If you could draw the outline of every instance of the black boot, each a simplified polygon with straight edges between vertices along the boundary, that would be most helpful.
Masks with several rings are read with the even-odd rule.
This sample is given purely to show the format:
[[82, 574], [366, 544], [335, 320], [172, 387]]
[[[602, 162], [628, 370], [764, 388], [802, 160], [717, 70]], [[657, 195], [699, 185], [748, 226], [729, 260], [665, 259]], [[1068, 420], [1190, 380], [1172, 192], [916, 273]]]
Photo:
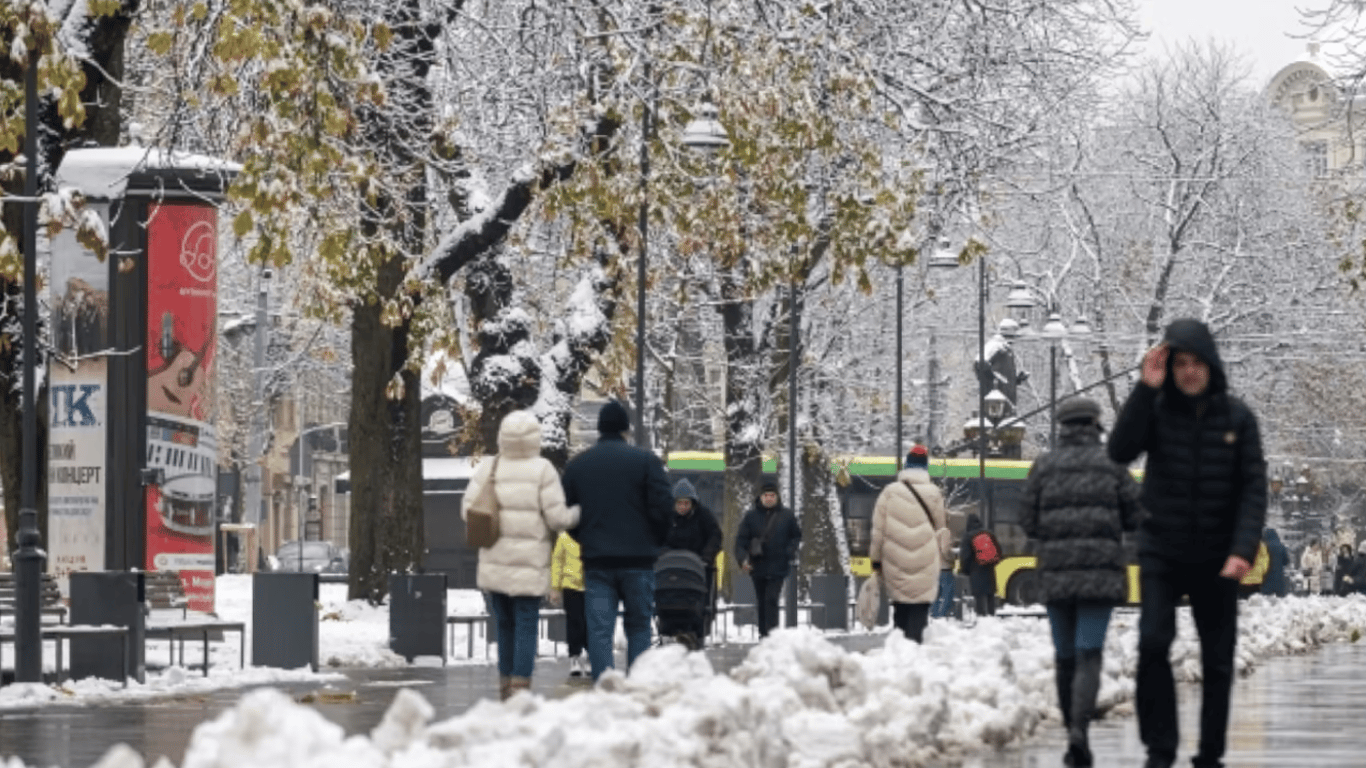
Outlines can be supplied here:
[[1088, 725], [1094, 714], [1102, 667], [1102, 650], [1089, 648], [1078, 653], [1071, 697], [1072, 715], [1068, 730], [1069, 747], [1065, 762], [1072, 766], [1093, 766], [1093, 761], [1088, 738]]
[[1065, 728], [1070, 729], [1072, 713], [1072, 696], [1073, 680], [1076, 668], [1076, 661], [1074, 657], [1064, 659], [1055, 657], [1055, 678], [1059, 707]]

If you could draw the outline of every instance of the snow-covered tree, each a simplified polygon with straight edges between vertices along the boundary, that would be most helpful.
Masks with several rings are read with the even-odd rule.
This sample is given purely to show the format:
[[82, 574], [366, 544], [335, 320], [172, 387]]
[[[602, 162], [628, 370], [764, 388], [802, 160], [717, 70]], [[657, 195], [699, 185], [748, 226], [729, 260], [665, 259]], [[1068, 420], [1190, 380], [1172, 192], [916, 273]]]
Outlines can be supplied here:
[[[68, 147], [89, 145], [112, 146], [119, 140], [125, 38], [140, 0], [95, 0], [83, 3], [63, 0], [56, 2], [5, 3], [0, 10], [0, 100], [0, 189], [5, 197], [0, 214], [0, 481], [3, 485], [8, 541], [14, 542], [20, 505], [22, 454], [22, 372], [23, 262], [20, 250], [24, 206], [10, 198], [23, 193], [25, 168], [22, 156], [25, 134], [25, 73], [36, 65], [39, 98], [37, 147], [38, 188], [41, 194], [54, 192], [52, 178]], [[46, 445], [46, 389], [41, 376], [34, 401], [40, 406], [37, 445]], [[39, 481], [37, 507], [46, 510], [46, 483]], [[45, 478], [46, 452], [40, 450], [35, 471]], [[46, 356], [42, 348], [35, 350], [37, 366], [43, 366]], [[40, 514], [39, 527], [46, 534], [46, 515]], [[82, 238], [94, 245], [90, 232], [81, 232]], [[44, 225], [63, 226], [61, 220], [48, 220]]]

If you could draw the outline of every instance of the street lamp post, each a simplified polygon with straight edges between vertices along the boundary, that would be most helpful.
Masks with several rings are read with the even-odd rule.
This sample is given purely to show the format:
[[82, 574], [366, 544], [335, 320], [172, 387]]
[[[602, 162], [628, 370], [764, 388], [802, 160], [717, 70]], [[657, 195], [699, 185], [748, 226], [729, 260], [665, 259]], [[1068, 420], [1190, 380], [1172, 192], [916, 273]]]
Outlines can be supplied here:
[[37, 75], [38, 61], [31, 56], [25, 74], [25, 114], [26, 132], [24, 150], [26, 162], [23, 239], [24, 265], [22, 338], [23, 361], [21, 406], [22, 410], [22, 447], [21, 502], [14, 558], [15, 584], [15, 682], [41, 682], [42, 652], [40, 602], [41, 576], [46, 557], [37, 523], [37, 482], [40, 457], [37, 444], [36, 393], [37, 340], [36, 325], [38, 309], [36, 295], [38, 278], [36, 260], [38, 216]]
[[[1073, 337], [1083, 340], [1091, 334], [1091, 327], [1084, 317], [1079, 317], [1070, 329], [1064, 322], [1053, 301], [1045, 301], [1052, 309], [1038, 337], [1049, 342], [1050, 389], [1049, 402], [1049, 450], [1054, 450], [1057, 446], [1056, 404], [1058, 399], [1057, 392], [1057, 358], [1058, 344]], [[1007, 297], [1006, 305], [1021, 322], [1027, 321], [1029, 312], [1041, 303], [1035, 299], [1035, 291], [1022, 281], [1015, 281]]]

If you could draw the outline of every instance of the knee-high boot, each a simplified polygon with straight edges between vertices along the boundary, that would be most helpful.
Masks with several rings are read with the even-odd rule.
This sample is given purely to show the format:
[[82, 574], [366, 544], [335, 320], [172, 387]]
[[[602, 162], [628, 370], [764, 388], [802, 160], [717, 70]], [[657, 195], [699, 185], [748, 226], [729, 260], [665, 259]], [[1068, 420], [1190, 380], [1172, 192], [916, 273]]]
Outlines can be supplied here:
[[1076, 658], [1072, 657], [1064, 659], [1055, 657], [1055, 677], [1057, 694], [1059, 706], [1065, 728], [1070, 729], [1072, 713], [1072, 698], [1073, 680], [1076, 667]]
[[1093, 761], [1088, 738], [1088, 726], [1094, 715], [1103, 661], [1101, 649], [1088, 649], [1079, 651], [1076, 661], [1071, 700], [1071, 720], [1068, 730], [1069, 747], [1065, 763], [1072, 766], [1093, 766]]

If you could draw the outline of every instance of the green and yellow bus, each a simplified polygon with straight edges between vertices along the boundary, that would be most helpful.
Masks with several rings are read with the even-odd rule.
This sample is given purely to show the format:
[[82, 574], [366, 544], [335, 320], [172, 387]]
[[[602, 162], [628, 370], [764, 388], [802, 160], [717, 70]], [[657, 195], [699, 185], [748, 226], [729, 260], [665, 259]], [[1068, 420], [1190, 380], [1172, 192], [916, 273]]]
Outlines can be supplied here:
[[[1032, 544], [1019, 524], [1021, 502], [1031, 461], [989, 459], [985, 464], [985, 482], [979, 482], [980, 462], [975, 459], [932, 459], [928, 470], [941, 486], [951, 512], [951, 529], [956, 541], [961, 539], [969, 513], [988, 520], [1003, 549], [1003, 558], [996, 568], [997, 595], [1010, 604], [1036, 603], [1034, 577], [1037, 562]], [[881, 489], [894, 480], [900, 464], [891, 457], [854, 456], [835, 458], [833, 465], [851, 571], [854, 576], [866, 577], [872, 573], [868, 556], [874, 506]], [[673, 480], [686, 477], [696, 486], [701, 502], [719, 512], [724, 498], [724, 457], [718, 452], [682, 452], [670, 454], [667, 464]], [[1132, 544], [1127, 545], [1130, 603], [1137, 604], [1139, 594], [1138, 569]], [[766, 457], [763, 467], [764, 479], [777, 480], [777, 460]]]

